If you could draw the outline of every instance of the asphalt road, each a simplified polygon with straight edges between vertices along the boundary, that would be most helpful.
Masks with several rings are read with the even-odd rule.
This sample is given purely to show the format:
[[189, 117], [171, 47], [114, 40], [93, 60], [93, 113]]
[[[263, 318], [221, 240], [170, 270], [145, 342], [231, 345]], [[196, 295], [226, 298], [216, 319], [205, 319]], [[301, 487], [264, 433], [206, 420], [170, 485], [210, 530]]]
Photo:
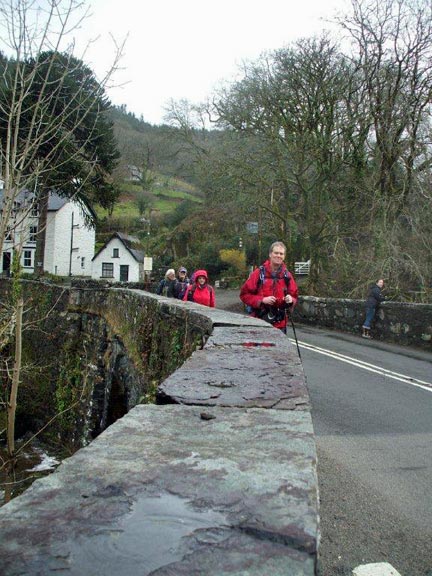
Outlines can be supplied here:
[[[362, 339], [358, 336], [308, 327], [295, 326], [312, 405], [312, 414], [318, 450], [318, 474], [320, 497], [321, 534], [319, 576], [350, 576], [356, 566], [369, 563], [388, 562], [403, 576], [432, 576], [432, 353]], [[238, 311], [238, 293], [229, 291], [217, 295], [218, 307]], [[291, 329], [287, 336], [294, 339]]]
[[312, 414], [317, 444], [321, 516], [320, 575], [325, 576], [351, 576], [353, 568], [365, 563], [388, 562], [403, 576], [432, 576], [432, 355], [330, 331], [298, 326], [296, 330], [312, 404]]

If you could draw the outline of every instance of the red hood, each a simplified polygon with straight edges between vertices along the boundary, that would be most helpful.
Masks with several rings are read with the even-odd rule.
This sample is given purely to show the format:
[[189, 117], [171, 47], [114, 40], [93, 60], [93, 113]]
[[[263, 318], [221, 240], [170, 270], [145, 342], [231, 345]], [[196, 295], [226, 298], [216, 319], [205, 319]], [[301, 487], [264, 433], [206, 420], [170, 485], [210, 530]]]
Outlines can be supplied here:
[[194, 280], [196, 284], [197, 282], [197, 280], [199, 276], [204, 276], [206, 280], [207, 283], [208, 281], [208, 275], [206, 270], [200, 269], [202, 270], [196, 270], [194, 273]]

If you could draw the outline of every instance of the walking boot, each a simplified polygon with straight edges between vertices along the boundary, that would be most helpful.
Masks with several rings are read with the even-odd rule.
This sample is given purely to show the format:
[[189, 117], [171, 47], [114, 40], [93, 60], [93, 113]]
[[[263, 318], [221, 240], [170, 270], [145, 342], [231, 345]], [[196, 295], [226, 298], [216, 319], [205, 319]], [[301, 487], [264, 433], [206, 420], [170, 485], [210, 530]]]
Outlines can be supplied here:
[[371, 339], [370, 330], [371, 329], [363, 327], [363, 331], [362, 336], [364, 338]]

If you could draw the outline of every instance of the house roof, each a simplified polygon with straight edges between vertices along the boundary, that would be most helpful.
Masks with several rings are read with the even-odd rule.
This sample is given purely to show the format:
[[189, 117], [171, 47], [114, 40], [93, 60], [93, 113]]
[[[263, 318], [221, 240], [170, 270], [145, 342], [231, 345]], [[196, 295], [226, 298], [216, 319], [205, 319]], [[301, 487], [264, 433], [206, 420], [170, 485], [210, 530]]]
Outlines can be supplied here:
[[[59, 195], [54, 191], [50, 191], [48, 199], [48, 211], [57, 211], [61, 209], [64, 205], [73, 200]], [[21, 203], [25, 201], [32, 202], [34, 197], [34, 194], [28, 190], [23, 190], [16, 196], [15, 201]], [[0, 187], [0, 210], [2, 209], [4, 192]], [[96, 216], [93, 210], [90, 206], [85, 203], [85, 207], [91, 214], [95, 218]]]
[[112, 240], [116, 238], [120, 240], [125, 247], [137, 262], [142, 263], [144, 259], [145, 254], [138, 238], [131, 236], [125, 234], [120, 232], [115, 232], [107, 241], [98, 251], [94, 256], [92, 260], [94, 260], [108, 245]]
[[63, 207], [68, 201], [68, 199], [63, 198], [59, 196], [56, 192], [51, 192], [49, 196], [48, 203], [48, 211], [56, 211]]

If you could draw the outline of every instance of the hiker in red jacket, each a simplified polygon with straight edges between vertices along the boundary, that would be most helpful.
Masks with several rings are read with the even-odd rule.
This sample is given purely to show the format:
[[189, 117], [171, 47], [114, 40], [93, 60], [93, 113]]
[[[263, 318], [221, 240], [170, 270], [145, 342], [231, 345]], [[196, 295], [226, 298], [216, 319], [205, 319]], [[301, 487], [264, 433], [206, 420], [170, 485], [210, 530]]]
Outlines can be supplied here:
[[188, 286], [187, 290], [183, 298], [184, 301], [190, 301], [210, 307], [215, 307], [215, 293], [213, 288], [208, 283], [208, 275], [206, 270], [197, 270], [194, 274], [194, 282]]
[[253, 271], [242, 287], [240, 293], [240, 298], [250, 311], [251, 315], [262, 319], [270, 323], [276, 328], [286, 332], [287, 317], [286, 312], [297, 303], [298, 293], [297, 285], [293, 277], [284, 264], [286, 248], [282, 242], [275, 242], [270, 246], [269, 257], [263, 265]]

